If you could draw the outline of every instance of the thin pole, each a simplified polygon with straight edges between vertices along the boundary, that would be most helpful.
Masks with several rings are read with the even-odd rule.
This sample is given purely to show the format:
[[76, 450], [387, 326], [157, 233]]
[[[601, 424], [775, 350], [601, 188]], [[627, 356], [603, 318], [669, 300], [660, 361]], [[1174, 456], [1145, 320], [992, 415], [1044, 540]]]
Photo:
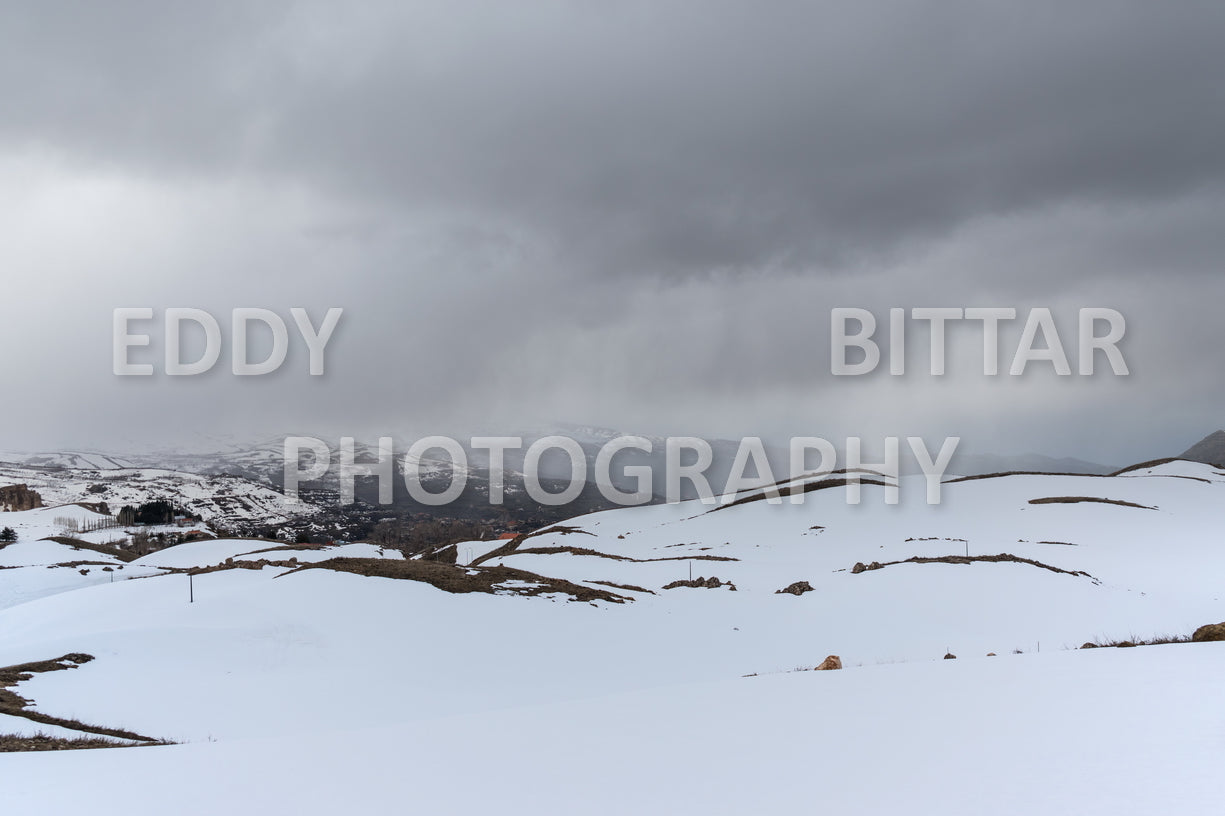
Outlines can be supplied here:
[[189, 603], [194, 603], [194, 574], [189, 573]]

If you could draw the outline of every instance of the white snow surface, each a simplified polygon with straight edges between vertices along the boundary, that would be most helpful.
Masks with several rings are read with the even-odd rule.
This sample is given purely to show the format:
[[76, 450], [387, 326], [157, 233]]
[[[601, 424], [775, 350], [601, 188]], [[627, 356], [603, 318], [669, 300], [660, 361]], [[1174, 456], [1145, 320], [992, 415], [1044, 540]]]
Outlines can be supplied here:
[[[136, 779], [111, 797], [90, 795], [91, 813], [774, 813], [803, 808], [863, 813], [1220, 813], [1225, 704], [1218, 685], [1225, 667], [1225, 643], [1072, 651], [1084, 641], [1187, 633], [1225, 619], [1225, 475], [1208, 466], [1177, 462], [1115, 477], [1007, 476], [944, 485], [944, 504], [929, 508], [921, 479], [903, 479], [902, 504], [886, 507], [881, 487], [865, 486], [861, 505], [848, 506], [840, 486], [807, 493], [801, 506], [763, 501], [716, 509], [694, 502], [587, 515], [519, 542], [519, 551], [478, 565], [499, 564], [606, 589], [627, 602], [568, 602], [565, 595], [451, 594], [419, 582], [271, 566], [93, 585], [9, 606], [0, 611], [0, 666], [85, 652], [97, 659], [73, 670], [39, 674], [18, 687], [41, 711], [182, 742], [173, 747], [7, 756], [0, 759], [0, 788], [9, 812], [72, 813], [85, 792]], [[149, 556], [128, 568], [210, 566], [270, 545], [255, 541], [196, 541]], [[854, 564], [911, 557], [1010, 553], [1069, 572], [1024, 563], [903, 563], [854, 574]], [[672, 580], [716, 576], [737, 590], [663, 589]], [[840, 654], [842, 672], [794, 672]], [[1130, 501], [1031, 504], [1032, 499], [1078, 497]], [[812, 584], [803, 595], [776, 594], [795, 581]], [[370, 544], [335, 549], [369, 557]]]
[[866, 667], [849, 671], [721, 680], [477, 714], [457, 713], [402, 723], [294, 738], [205, 742], [162, 748], [10, 755], [0, 765], [9, 813], [79, 813], [81, 791], [91, 791], [89, 812], [102, 814], [343, 813], [553, 814], [735, 814], [792, 812], [958, 814], [1218, 814], [1225, 797], [1225, 777], [1219, 772], [1225, 716], [1213, 703], [1225, 661], [1225, 644], [1204, 644]]

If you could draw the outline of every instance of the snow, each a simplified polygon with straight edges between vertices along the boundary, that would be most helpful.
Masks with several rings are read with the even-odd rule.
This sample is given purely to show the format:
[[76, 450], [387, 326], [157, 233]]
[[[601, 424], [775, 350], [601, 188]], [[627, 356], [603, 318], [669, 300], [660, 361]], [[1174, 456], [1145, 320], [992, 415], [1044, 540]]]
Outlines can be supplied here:
[[509, 542], [505, 539], [493, 539], [491, 540], [478, 540], [461, 542], [455, 545], [457, 554], [457, 564], [464, 566]]
[[[301, 563], [312, 563], [337, 558], [375, 558], [404, 559], [400, 551], [366, 543], [356, 543], [329, 545], [297, 546], [265, 544], [249, 554], [237, 555], [234, 560], [286, 560], [295, 559]], [[265, 549], [270, 546], [279, 546], [275, 551], [259, 553], [258, 549]]]
[[[0, 714], [0, 734], [23, 737], [44, 736], [69, 739], [84, 738], [98, 738], [98, 735], [55, 725], [40, 723], [21, 717], [5, 714]], [[129, 740], [123, 740], [111, 737], [105, 737], [111, 741], [122, 744], [136, 744]]]
[[0, 528], [7, 527], [12, 528], [17, 535], [18, 541], [65, 535], [80, 536], [74, 531], [65, 530], [62, 522], [68, 522], [74, 529], [84, 527], [92, 523], [108, 522], [112, 519], [107, 516], [77, 505], [70, 505], [45, 507], [17, 512], [0, 512]]
[[237, 561], [287, 561], [294, 559], [302, 563], [311, 563], [336, 558], [384, 558], [403, 559], [399, 550], [389, 550], [371, 544], [361, 543], [337, 545], [295, 546], [272, 541], [252, 539], [218, 539], [187, 542], [149, 554], [133, 561], [134, 565], [183, 569], [219, 565], [232, 558]]
[[[274, 542], [245, 539], [218, 539], [191, 541], [161, 550], [132, 561], [135, 565], [185, 569], [218, 565], [230, 558], [257, 550], [280, 546]], [[268, 555], [270, 559], [278, 556]]]
[[[212, 814], [217, 812], [323, 814], [342, 812], [508, 813], [780, 813], [803, 809], [850, 813], [1030, 814], [1219, 813], [1225, 785], [1218, 766], [1225, 715], [1209, 703], [1219, 697], [1215, 680], [1225, 669], [1225, 643], [920, 663], [716, 681], [476, 714], [437, 715], [421, 721], [293, 738], [207, 742], [164, 748], [16, 755], [3, 760], [6, 805], [19, 812], [76, 813], [82, 790], [112, 791], [90, 797], [90, 812]], [[116, 779], [135, 780], [116, 790]]]
[[[154, 577], [91, 584], [40, 596], [43, 565], [0, 571], [13, 602], [0, 611], [0, 667], [82, 651], [98, 658], [76, 670], [38, 674], [18, 689], [42, 711], [183, 742], [182, 746], [5, 757], [0, 780], [16, 812], [70, 812], [83, 791], [104, 789], [115, 778], [141, 781], [89, 803], [100, 812], [421, 812], [772, 813], [803, 807], [874, 813], [1217, 813], [1225, 791], [1217, 773], [1225, 715], [1218, 688], [1225, 644], [1179, 644], [1128, 649], [1075, 650], [1085, 640], [1186, 633], [1225, 618], [1219, 579], [1225, 572], [1225, 476], [1206, 466], [1178, 463], [1117, 477], [1014, 476], [946, 484], [944, 505], [926, 506], [921, 480], [903, 480], [902, 504], [885, 506], [879, 488], [865, 487], [862, 505], [849, 506], [840, 487], [808, 493], [804, 505], [755, 502], [719, 509], [697, 503], [616, 510], [567, 521], [582, 532], [542, 532], [522, 540], [521, 549], [570, 547], [596, 554], [521, 552], [486, 561], [611, 590], [633, 601], [576, 603], [561, 595], [450, 594], [423, 583], [309, 569], [230, 569], [188, 577], [159, 569], [209, 566], [235, 560], [378, 556], [369, 543], [256, 552], [275, 544], [252, 540], [196, 541], [127, 564]], [[1011, 553], [1092, 578], [1019, 563], [901, 563], [853, 575], [853, 564], [966, 553]], [[691, 571], [733, 582], [737, 590], [661, 589]], [[0, 551], [21, 564], [58, 557], [46, 541]], [[1126, 500], [1155, 510], [1099, 503], [1031, 504], [1030, 499], [1062, 496]], [[468, 542], [457, 547], [465, 565], [507, 542]], [[842, 672], [801, 672], [829, 654], [842, 656]], [[816, 590], [797, 597], [776, 591], [801, 579]], [[650, 592], [608, 588], [596, 581], [634, 585]]]
[[227, 526], [253, 523], [276, 524], [318, 512], [318, 507], [305, 503], [291, 503], [283, 494], [269, 487], [233, 475], [205, 475], [154, 468], [39, 467], [0, 461], [0, 484], [24, 484], [39, 493], [46, 505], [69, 505], [77, 502], [90, 503], [106, 502], [111, 512], [117, 512], [125, 505], [137, 506], [143, 503], [159, 500], [168, 501], [211, 524]]

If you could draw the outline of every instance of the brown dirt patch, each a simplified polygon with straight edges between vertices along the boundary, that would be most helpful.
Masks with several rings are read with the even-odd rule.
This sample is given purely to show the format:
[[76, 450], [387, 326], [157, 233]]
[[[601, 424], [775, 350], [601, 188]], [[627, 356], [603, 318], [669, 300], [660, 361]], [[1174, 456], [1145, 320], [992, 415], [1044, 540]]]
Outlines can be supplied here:
[[1140, 509], [1156, 510], [1158, 508], [1146, 506], [1123, 500], [1111, 499], [1096, 497], [1072, 496], [1063, 496], [1059, 497], [1046, 497], [1028, 500], [1030, 505], [1058, 504], [1091, 503], [1100, 503]]
[[866, 567], [861, 563], [855, 565], [850, 571], [855, 574], [882, 569], [889, 566], [903, 564], [919, 564], [942, 563], [955, 564], [990, 563], [1019, 563], [1041, 568], [1052, 572], [1080, 577], [1088, 577], [1096, 583], [1097, 579], [1083, 571], [1070, 571], [1030, 559], [1006, 553], [982, 556], [967, 556], [953, 555], [934, 557], [914, 556], [905, 560], [886, 562], [873, 562]]
[[[71, 653], [56, 659], [19, 664], [0, 668], [0, 713], [19, 717], [42, 724], [57, 726], [101, 737], [110, 737], [145, 744], [169, 744], [164, 741], [148, 737], [126, 730], [89, 725], [78, 721], [53, 716], [29, 709], [33, 702], [12, 691], [18, 684], [31, 679], [34, 674], [65, 670], [73, 670], [93, 660], [93, 656], [80, 653]], [[103, 747], [95, 744], [87, 747]]]
[[[280, 578], [311, 569], [323, 569], [366, 576], [423, 582], [447, 592], [459, 594], [477, 592], [531, 596], [550, 594], [568, 594], [572, 600], [583, 602], [602, 601], [613, 603], [623, 603], [633, 599], [607, 591], [504, 566], [486, 567], [461, 567], [440, 562], [416, 560], [355, 559], [341, 558], [304, 565]], [[509, 582], [523, 582], [521, 586], [504, 586]]]
[[51, 536], [39, 540], [49, 540], [72, 547], [79, 550], [86, 550], [108, 555], [126, 563], [134, 560], [139, 556], [115, 547], [94, 543], [71, 537], [63, 536]]

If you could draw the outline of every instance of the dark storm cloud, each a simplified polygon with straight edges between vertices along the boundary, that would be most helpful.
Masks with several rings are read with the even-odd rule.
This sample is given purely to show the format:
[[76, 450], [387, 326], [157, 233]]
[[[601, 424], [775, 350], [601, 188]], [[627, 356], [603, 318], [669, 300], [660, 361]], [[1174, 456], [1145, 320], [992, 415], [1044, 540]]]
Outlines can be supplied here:
[[558, 250], [572, 273], [701, 271], [716, 268], [835, 266], [946, 233], [967, 219], [1073, 202], [1144, 202], [1220, 185], [1225, 175], [1225, 7], [1211, 3], [1167, 6], [1139, 2], [1074, 4], [910, 3], [860, 8], [856, 5], [696, 3], [599, 6], [583, 3], [469, 6], [214, 4], [34, 5], [4, 13], [2, 134], [10, 144], [34, 143], [151, 173], [270, 175], [406, 213], [442, 212], [532, 234]]
[[[12, 424], [44, 446], [200, 430], [461, 433], [466, 425], [492, 432], [551, 419], [604, 423], [647, 432], [717, 434], [963, 433], [983, 448], [1028, 449], [1122, 462], [1180, 450], [1220, 423], [1219, 355], [1225, 336], [1215, 305], [1225, 297], [1220, 258], [1225, 257], [1225, 7], [1218, 3], [798, 3], [38, 3], [0, 7], [0, 263], [11, 278], [0, 306], [0, 343], [32, 349], [9, 365], [5, 387], [39, 397], [11, 403]], [[926, 377], [835, 379], [828, 372], [829, 308], [959, 305], [1053, 306], [1066, 327], [1080, 306], [1112, 305], [1128, 315], [1131, 379], [1111, 382]], [[321, 382], [286, 371], [254, 383], [217, 372], [195, 380], [118, 381], [109, 373], [109, 310], [130, 305], [197, 306], [224, 317], [235, 306], [346, 308], [329, 375]], [[978, 351], [964, 343], [955, 350], [969, 364]], [[1172, 419], [1157, 429], [1146, 418], [1155, 412]]]

